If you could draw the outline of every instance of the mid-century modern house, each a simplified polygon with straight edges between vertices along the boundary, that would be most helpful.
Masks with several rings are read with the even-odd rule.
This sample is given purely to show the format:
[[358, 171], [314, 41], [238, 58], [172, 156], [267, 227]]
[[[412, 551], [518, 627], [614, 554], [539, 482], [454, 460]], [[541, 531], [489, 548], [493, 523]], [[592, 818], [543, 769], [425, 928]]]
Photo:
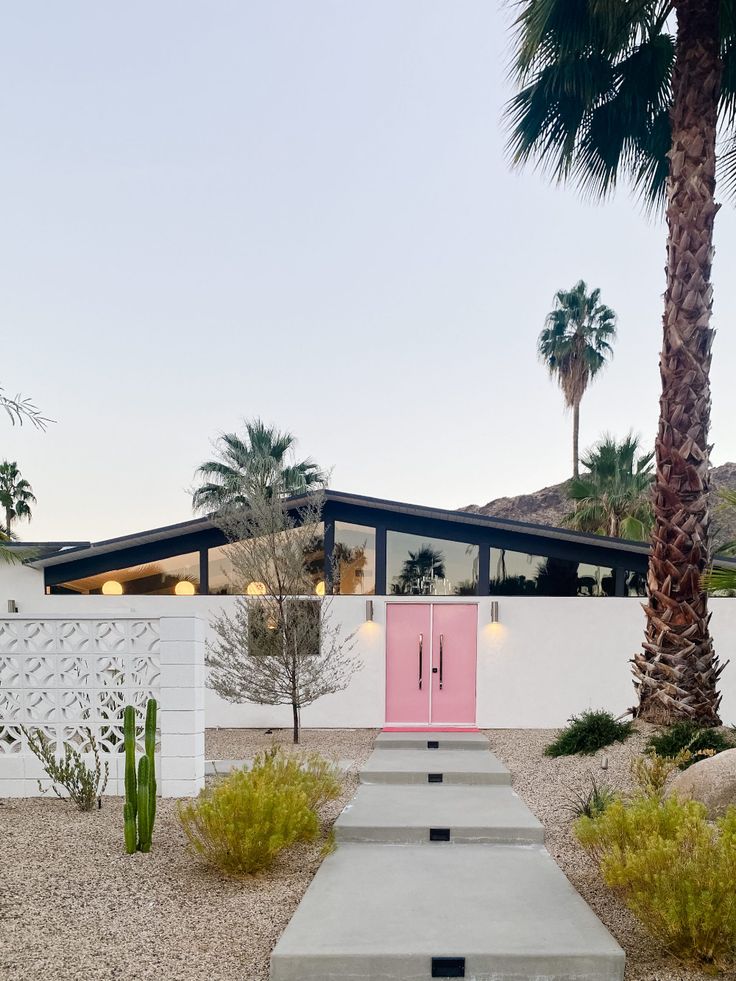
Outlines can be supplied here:
[[[307, 561], [316, 595], [332, 594], [332, 613], [352, 635], [361, 666], [347, 690], [320, 700], [303, 712], [305, 726], [554, 726], [587, 707], [607, 707], [621, 713], [635, 701], [628, 664], [642, 637], [647, 556], [647, 545], [463, 511], [443, 510], [328, 490], [324, 496], [323, 523]], [[201, 618], [206, 633], [211, 615], [233, 600], [234, 583], [225, 535], [210, 518], [196, 519], [102, 542], [37, 543], [23, 566], [4, 567], [0, 576], [9, 617], [184, 616]], [[289, 707], [229, 704], [209, 690], [206, 703], [207, 725], [288, 726]], [[723, 659], [728, 658], [736, 633], [736, 601], [713, 600], [715, 641]], [[736, 722], [736, 686], [727, 670], [723, 677], [725, 717]], [[288, 502], [296, 514], [305, 499], [297, 497]], [[241, 584], [244, 594], [258, 591]]]

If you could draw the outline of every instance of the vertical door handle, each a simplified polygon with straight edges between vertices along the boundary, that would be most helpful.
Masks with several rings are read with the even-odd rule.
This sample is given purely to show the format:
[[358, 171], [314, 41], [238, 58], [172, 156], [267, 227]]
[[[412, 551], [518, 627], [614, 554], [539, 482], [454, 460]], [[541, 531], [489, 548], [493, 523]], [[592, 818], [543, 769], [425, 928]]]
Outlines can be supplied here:
[[439, 668], [439, 687], [441, 691], [443, 687], [443, 634], [440, 634], [440, 648], [439, 655], [440, 659]]
[[418, 658], [419, 656], [418, 673], [418, 687], [420, 691], [422, 688], [423, 664], [423, 634], [420, 633], [419, 635]]

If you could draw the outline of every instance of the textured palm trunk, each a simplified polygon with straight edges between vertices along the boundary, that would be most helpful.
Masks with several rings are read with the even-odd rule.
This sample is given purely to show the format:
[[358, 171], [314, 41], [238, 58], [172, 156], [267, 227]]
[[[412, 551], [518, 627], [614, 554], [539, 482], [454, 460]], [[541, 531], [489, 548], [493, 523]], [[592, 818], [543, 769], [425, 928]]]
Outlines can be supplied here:
[[579, 479], [579, 413], [580, 401], [574, 403], [573, 412], [573, 478]]
[[653, 722], [690, 718], [708, 726], [720, 724], [717, 684], [721, 669], [710, 638], [706, 595], [699, 581], [709, 554], [709, 444], [712, 289], [710, 282], [715, 201], [715, 140], [721, 68], [719, 56], [719, 0], [676, 0], [678, 31], [673, 81], [672, 144], [667, 192], [667, 278], [660, 371], [662, 383], [654, 491], [655, 524], [649, 560], [646, 636], [642, 651], [633, 656], [635, 683], [639, 698], [638, 716]]

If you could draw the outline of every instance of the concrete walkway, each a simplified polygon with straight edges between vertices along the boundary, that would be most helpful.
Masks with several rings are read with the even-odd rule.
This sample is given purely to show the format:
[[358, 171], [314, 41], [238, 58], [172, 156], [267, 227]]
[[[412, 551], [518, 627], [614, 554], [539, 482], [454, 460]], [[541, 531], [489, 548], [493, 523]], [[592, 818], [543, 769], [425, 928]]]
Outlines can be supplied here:
[[271, 981], [415, 981], [459, 977], [484, 981], [622, 981], [625, 954], [579, 896], [543, 847], [543, 828], [511, 788], [509, 771], [489, 752], [486, 738], [480, 733], [382, 733], [360, 775], [361, 787], [335, 823], [337, 850], [324, 861], [273, 952], [271, 960]]

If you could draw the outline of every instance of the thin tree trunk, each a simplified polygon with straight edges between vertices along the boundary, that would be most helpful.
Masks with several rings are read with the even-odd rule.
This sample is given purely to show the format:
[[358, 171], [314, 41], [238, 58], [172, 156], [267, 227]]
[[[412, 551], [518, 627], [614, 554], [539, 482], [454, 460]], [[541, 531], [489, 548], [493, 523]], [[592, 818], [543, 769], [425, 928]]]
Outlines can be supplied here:
[[673, 82], [672, 143], [667, 191], [667, 279], [660, 370], [662, 386], [653, 496], [655, 520], [649, 561], [647, 619], [643, 651], [634, 655], [634, 677], [639, 700], [637, 715], [654, 723], [688, 718], [706, 725], [719, 725], [717, 681], [721, 671], [709, 632], [708, 598], [699, 581], [709, 553], [709, 431], [712, 287], [710, 282], [715, 201], [715, 140], [721, 69], [719, 54], [719, 0], [675, 0], [678, 28]]
[[6, 523], [6, 533], [8, 538], [12, 537], [11, 536], [12, 509], [6, 507], [5, 511]]
[[292, 703], [293, 721], [293, 743], [298, 744], [300, 740], [299, 709], [297, 703], [293, 701]]
[[580, 404], [578, 400], [573, 407], [573, 478], [579, 479], [579, 408]]

